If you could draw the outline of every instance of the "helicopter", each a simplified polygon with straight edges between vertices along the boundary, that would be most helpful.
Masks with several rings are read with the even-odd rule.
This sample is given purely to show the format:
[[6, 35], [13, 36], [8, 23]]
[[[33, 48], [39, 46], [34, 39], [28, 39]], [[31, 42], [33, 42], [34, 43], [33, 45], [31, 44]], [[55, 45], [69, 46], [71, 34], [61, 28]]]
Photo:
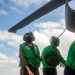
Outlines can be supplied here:
[[[31, 14], [18, 23], [9, 29], [8, 32], [16, 33], [17, 31], [18, 30], [24, 27], [25, 26], [26, 26], [35, 20], [41, 17], [50, 12], [63, 5], [64, 3], [65, 5], [65, 17], [66, 29], [67, 29], [72, 32], [75, 32], [75, 10], [71, 9], [68, 3], [68, 2], [72, 0], [52, 0], [50, 1], [46, 4]], [[33, 18], [33, 16], [34, 16], [34, 17]]]

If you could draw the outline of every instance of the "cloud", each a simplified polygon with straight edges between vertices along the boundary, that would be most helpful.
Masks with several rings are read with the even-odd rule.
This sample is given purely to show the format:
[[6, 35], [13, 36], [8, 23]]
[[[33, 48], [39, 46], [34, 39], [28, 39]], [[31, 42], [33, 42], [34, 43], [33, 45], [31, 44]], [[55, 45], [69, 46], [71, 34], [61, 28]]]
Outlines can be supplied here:
[[42, 50], [45, 46], [46, 45], [49, 43], [49, 38], [44, 34], [40, 32], [36, 31], [34, 33], [36, 40], [35, 38], [35, 42], [39, 47], [41, 53]]
[[8, 15], [8, 14], [5, 10], [1, 9], [0, 11], [0, 15]]
[[[35, 26], [43, 29], [54, 29], [55, 28], [56, 29], [61, 28], [65, 28], [64, 27], [65, 22], [64, 19], [63, 19], [58, 22], [51, 22], [49, 21], [37, 24], [39, 23], [36, 23]], [[62, 27], [61, 26], [62, 24]]]
[[64, 67], [57, 66], [57, 75], [64, 75]]
[[[10, 33], [4, 30], [2, 32], [0, 29], [0, 34], [1, 38], [0, 36], [0, 41], [5, 42], [8, 47], [8, 48], [12, 46], [12, 48], [16, 48], [15, 49], [16, 54], [15, 52], [14, 54], [14, 49], [13, 51], [14, 55], [15, 53], [18, 57], [19, 51], [19, 45], [23, 42], [22, 38], [23, 37], [13, 33]], [[2, 47], [2, 46], [1, 44], [1, 48], [5, 49]], [[5, 46], [5, 48], [6, 48], [6, 47]]]
[[4, 48], [6, 47], [2, 44], [0, 44], [0, 48], [6, 49]]
[[[12, 68], [16, 68], [18, 63], [19, 62], [15, 59], [7, 56], [1, 53], [0, 54], [0, 67], [9, 68], [9, 67]], [[5, 65], [4, 66], [4, 64], [5, 64]]]
[[[18, 64], [19, 64], [17, 60], [11, 57], [9, 57], [4, 54], [0, 53], [0, 74], [5, 75], [5, 74], [8, 75], [11, 73], [12, 75], [15, 74], [15, 75], [18, 74], [18, 70], [19, 70]], [[13, 74], [13, 72], [14, 72], [14, 73]], [[16, 74], [16, 72], [17, 72], [17, 73]]]
[[1, 35], [0, 40], [2, 41], [6, 41], [4, 42], [8, 41], [12, 41], [18, 43], [22, 41], [22, 36], [16, 35], [18, 34], [10, 33], [9, 32], [4, 30], [0, 30], [0, 37]]
[[[23, 9], [25, 9], [30, 6], [35, 5], [33, 6], [38, 5], [40, 5], [49, 1], [51, 0], [8, 0], [7, 3], [5, 1], [1, 0], [0, 0], [0, 4], [3, 4], [1, 5], [3, 9], [4, 7], [6, 9], [7, 7], [7, 9], [11, 8], [9, 9], [16, 13], [22, 14], [23, 15], [24, 14]], [[8, 13], [4, 10], [2, 10], [4, 9], [0, 10], [0, 14], [3, 15], [8, 15]], [[9, 13], [10, 13], [10, 12], [9, 11]]]
[[47, 2], [51, 0], [12, 0], [10, 1], [14, 3], [18, 6], [27, 7], [33, 4], [36, 5], [38, 5], [44, 2]]
[[21, 10], [13, 6], [10, 6], [11, 10], [13, 10], [13, 12], [20, 14], [24, 14]]

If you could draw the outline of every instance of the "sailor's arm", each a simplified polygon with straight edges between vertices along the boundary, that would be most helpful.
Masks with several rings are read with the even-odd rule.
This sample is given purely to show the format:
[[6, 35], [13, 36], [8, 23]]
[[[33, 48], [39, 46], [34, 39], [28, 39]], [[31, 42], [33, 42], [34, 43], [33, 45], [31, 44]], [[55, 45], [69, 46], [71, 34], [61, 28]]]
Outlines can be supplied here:
[[29, 75], [34, 75], [30, 69], [27, 65], [28, 65], [27, 61], [24, 55], [24, 51], [21, 45], [20, 46], [19, 52], [20, 50], [19, 54], [20, 52], [19, 56], [23, 63], [25, 67], [26, 68]]
[[40, 59], [42, 62], [43, 58], [45, 58], [47, 56], [50, 50], [49, 51], [49, 46], [46, 46], [42, 51], [42, 53]]
[[66, 61], [65, 60], [61, 55], [60, 58], [60, 60], [64, 65]]
[[19, 52], [19, 56], [22, 61], [24, 65], [28, 65], [27, 61], [25, 57], [23, 48], [20, 44]]

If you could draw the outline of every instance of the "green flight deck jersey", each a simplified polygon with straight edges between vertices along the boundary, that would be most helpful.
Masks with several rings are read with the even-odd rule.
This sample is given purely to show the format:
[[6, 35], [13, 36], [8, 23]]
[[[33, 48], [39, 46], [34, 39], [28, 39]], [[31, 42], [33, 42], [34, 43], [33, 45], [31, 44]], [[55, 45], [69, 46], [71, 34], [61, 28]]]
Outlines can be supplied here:
[[[63, 63], [64, 65], [65, 63], [65, 61], [61, 55], [59, 51], [54, 44], [50, 44], [52, 45], [47, 46], [43, 49], [42, 54], [44, 57], [42, 61], [43, 66], [43, 70], [45, 68], [53, 68], [54, 66], [47, 64], [47, 62], [46, 57], [48, 56], [49, 58], [49, 60], [51, 56], [49, 56], [47, 55], [52, 54], [52, 49], [55, 50], [57, 50], [59, 55], [58, 60], [59, 61]], [[54, 62], [49, 61], [52, 63]], [[50, 47], [51, 47], [51, 48], [50, 49]]]
[[[19, 55], [20, 58], [20, 63], [19, 66], [24, 66], [24, 65], [32, 64], [33, 65], [37, 67], [39, 67], [40, 64], [40, 59], [39, 58], [40, 58], [40, 53], [39, 52], [38, 46], [34, 44], [34, 43], [32, 48], [26, 42], [22, 44], [21, 45], [22, 48], [23, 48], [23, 51], [22, 54]], [[20, 50], [21, 51], [21, 50]], [[22, 54], [23, 54], [23, 55]], [[22, 57], [22, 58], [21, 58]]]
[[66, 65], [70, 67], [75, 70], [75, 40], [71, 45], [68, 52], [67, 60], [66, 61]]

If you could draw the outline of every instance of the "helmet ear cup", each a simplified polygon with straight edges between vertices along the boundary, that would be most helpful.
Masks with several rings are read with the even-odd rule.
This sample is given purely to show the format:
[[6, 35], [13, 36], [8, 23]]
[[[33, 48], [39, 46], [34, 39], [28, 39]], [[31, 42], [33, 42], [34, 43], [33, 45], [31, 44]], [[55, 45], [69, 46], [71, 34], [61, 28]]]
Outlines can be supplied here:
[[35, 37], [33, 35], [32, 41], [35, 41]]
[[28, 33], [27, 33], [23, 36], [23, 40], [26, 41], [28, 36]]
[[51, 37], [50, 42], [51, 44], [55, 42], [53, 41], [55, 41], [53, 37]]
[[27, 41], [25, 39], [25, 36], [23, 36], [23, 41]]

